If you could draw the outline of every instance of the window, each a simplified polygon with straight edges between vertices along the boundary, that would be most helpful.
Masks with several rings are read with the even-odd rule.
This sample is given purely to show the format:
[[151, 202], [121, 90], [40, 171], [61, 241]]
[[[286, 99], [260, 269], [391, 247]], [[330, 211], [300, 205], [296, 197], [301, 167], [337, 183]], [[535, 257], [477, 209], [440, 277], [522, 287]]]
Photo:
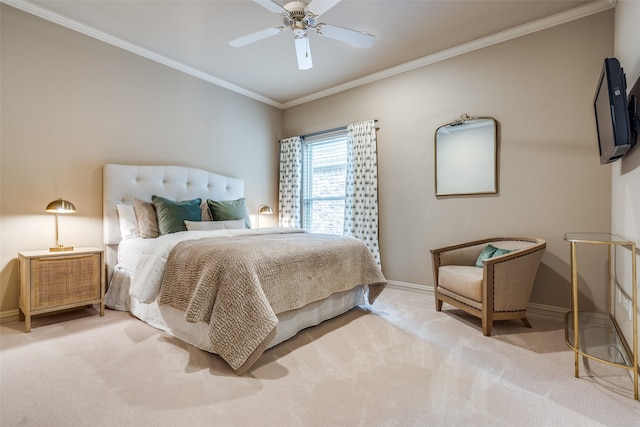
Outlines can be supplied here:
[[345, 130], [305, 138], [303, 143], [302, 178], [302, 228], [310, 232], [332, 234], [343, 234], [345, 204], [345, 192], [347, 161], [347, 134]]
[[379, 265], [378, 230], [377, 144], [375, 119], [363, 122], [350, 124], [343, 128], [307, 135], [290, 137], [280, 141], [280, 176], [279, 189], [280, 223], [282, 227], [300, 227], [311, 232], [353, 236], [363, 241], [371, 251]]

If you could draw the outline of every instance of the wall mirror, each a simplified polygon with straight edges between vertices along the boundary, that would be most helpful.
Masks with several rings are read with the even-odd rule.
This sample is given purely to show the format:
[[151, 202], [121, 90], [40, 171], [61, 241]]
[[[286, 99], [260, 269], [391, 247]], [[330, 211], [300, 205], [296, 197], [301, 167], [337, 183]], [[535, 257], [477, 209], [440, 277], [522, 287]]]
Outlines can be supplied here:
[[464, 115], [455, 121], [439, 127], [435, 134], [435, 172], [436, 196], [470, 195], [479, 194], [498, 194], [497, 143], [497, 124], [494, 118], [486, 117], [474, 118]]

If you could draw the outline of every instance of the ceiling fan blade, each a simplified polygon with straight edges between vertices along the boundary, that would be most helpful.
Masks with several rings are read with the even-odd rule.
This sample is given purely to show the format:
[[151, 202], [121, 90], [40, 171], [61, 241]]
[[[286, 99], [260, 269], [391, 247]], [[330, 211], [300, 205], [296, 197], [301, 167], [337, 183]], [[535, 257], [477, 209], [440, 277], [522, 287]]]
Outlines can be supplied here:
[[367, 33], [327, 24], [318, 24], [316, 28], [317, 33], [324, 36], [351, 44], [358, 47], [369, 48], [375, 43], [375, 36]]
[[282, 27], [272, 27], [240, 37], [229, 42], [232, 47], [241, 47], [246, 45], [281, 33], [285, 29]]
[[305, 9], [312, 14], [317, 17], [321, 15], [330, 9], [342, 0], [312, 0]]
[[252, 0], [256, 3], [268, 10], [274, 13], [279, 14], [283, 14], [283, 13], [288, 15], [288, 11], [278, 4], [271, 0]]
[[295, 38], [295, 45], [298, 64], [298, 68], [301, 70], [304, 70], [312, 68], [312, 61], [309, 43], [308, 37], [306, 35], [304, 36]]

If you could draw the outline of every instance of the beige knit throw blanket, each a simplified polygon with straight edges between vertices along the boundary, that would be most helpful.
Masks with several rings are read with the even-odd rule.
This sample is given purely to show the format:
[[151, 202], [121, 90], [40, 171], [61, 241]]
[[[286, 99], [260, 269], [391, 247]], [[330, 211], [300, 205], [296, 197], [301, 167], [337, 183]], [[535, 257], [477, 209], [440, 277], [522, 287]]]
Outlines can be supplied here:
[[179, 243], [171, 252], [167, 261], [160, 294], [160, 302], [185, 311], [186, 320], [190, 322], [204, 321], [209, 323], [209, 336], [214, 352], [219, 355], [241, 376], [259, 358], [275, 335], [277, 314], [300, 308], [311, 302], [321, 300], [334, 293], [351, 289], [359, 285], [369, 285], [369, 303], [373, 302], [386, 286], [386, 281], [368, 248], [361, 241], [350, 237], [303, 233], [295, 233], [194, 240]]

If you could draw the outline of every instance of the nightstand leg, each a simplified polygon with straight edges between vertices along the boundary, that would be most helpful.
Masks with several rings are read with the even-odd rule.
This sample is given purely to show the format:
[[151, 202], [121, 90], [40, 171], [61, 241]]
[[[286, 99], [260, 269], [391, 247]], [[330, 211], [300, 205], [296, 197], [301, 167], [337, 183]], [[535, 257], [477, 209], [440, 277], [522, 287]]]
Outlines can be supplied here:
[[22, 308], [19, 308], [18, 313], [19, 311], [19, 322], [25, 321], [25, 333], [27, 333], [31, 331], [31, 317], [30, 313], [25, 312]]

